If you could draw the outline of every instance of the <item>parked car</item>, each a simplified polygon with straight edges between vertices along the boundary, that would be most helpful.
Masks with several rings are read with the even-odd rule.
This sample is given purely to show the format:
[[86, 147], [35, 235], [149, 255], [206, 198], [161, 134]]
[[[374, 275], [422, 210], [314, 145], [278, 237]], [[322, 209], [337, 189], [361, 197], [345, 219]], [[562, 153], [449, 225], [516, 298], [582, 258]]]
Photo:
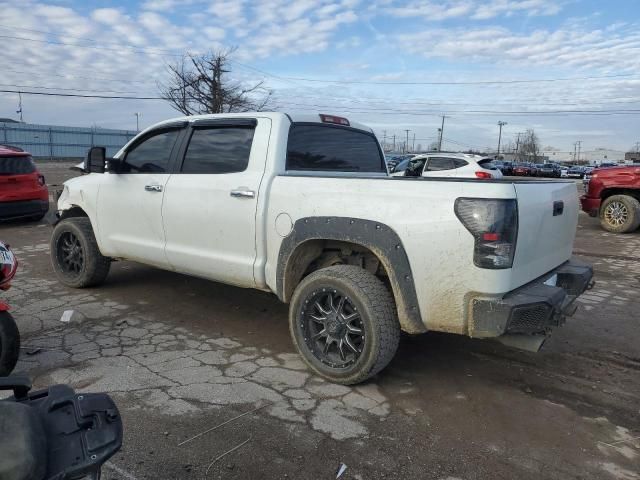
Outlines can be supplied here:
[[549, 177], [560, 177], [561, 169], [559, 165], [551, 163], [545, 163], [547, 164], [540, 165], [538, 171], [538, 176]]
[[0, 145], [0, 220], [19, 218], [26, 218], [36, 220], [42, 219], [49, 209], [49, 195], [44, 176], [38, 171], [31, 155], [20, 148], [4, 145]]
[[447, 153], [439, 152], [437, 153], [417, 155], [407, 161], [397, 165], [392, 175], [400, 177], [417, 177], [421, 176], [426, 177], [457, 177], [461, 178], [498, 179], [503, 177], [502, 173], [493, 163], [493, 159], [476, 155], [456, 153]]
[[462, 177], [401, 179], [389, 176], [380, 146], [371, 128], [334, 115], [260, 113], [189, 116], [162, 122], [142, 131], [108, 161], [103, 147], [91, 148], [84, 167], [92, 173], [66, 181], [58, 203], [58, 220], [51, 235], [51, 260], [58, 279], [67, 286], [80, 288], [100, 285], [107, 277], [112, 259], [126, 259], [189, 275], [276, 294], [289, 308], [289, 326], [295, 347], [310, 368], [330, 381], [346, 384], [358, 383], [380, 372], [395, 355], [401, 332], [444, 331], [482, 338], [497, 338], [506, 343], [537, 351], [547, 332], [575, 310], [571, 304], [591, 283], [592, 267], [571, 258], [579, 205], [574, 184], [562, 182], [472, 181]]
[[512, 170], [512, 175], [517, 176], [527, 176], [531, 175], [531, 169], [529, 165], [525, 163], [515, 163]]
[[539, 167], [540, 166], [534, 163], [530, 162], [527, 164], [529, 168], [529, 175], [532, 176], [538, 176]]
[[574, 166], [569, 168], [567, 174], [569, 178], [583, 178], [584, 174], [584, 171], [582, 167], [578, 166]]
[[513, 173], [514, 163], [509, 161], [503, 161], [501, 166], [498, 167], [505, 176], [514, 174]]
[[583, 184], [585, 187], [586, 189], [586, 186], [589, 182], [593, 171], [595, 168], [596, 167], [585, 167], [584, 170], [583, 180]]
[[619, 233], [627, 233], [636, 230], [640, 224], [640, 166], [622, 166], [620, 167], [598, 168], [593, 171], [586, 187], [586, 194], [581, 197], [582, 210], [594, 217], [599, 217], [602, 228], [610, 232]]
[[568, 172], [569, 168], [564, 166], [562, 166], [560, 172], [561, 172], [560, 177], [563, 178], [568, 178]]

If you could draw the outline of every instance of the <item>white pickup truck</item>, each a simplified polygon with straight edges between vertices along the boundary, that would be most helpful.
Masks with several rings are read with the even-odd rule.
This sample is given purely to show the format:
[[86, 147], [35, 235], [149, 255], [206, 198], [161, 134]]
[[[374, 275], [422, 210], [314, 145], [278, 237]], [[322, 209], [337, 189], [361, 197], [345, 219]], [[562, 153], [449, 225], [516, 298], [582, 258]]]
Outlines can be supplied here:
[[482, 180], [455, 178], [390, 178], [381, 148], [371, 129], [344, 118], [327, 115], [289, 115], [281, 113], [244, 113], [185, 117], [162, 122], [141, 132], [109, 160], [103, 147], [92, 148], [84, 167], [89, 174], [67, 181], [58, 202], [57, 218], [51, 241], [51, 257], [56, 274], [64, 284], [77, 288], [95, 286], [106, 279], [112, 260], [125, 259], [233, 285], [272, 292], [290, 305], [289, 324], [294, 344], [310, 368], [331, 381], [352, 385], [376, 374], [388, 364], [397, 350], [401, 330], [413, 334], [429, 331], [447, 332], [481, 338], [498, 338], [509, 344], [537, 350], [548, 332], [574, 311], [573, 300], [591, 285], [592, 268], [571, 258], [578, 213], [578, 197], [574, 182]]

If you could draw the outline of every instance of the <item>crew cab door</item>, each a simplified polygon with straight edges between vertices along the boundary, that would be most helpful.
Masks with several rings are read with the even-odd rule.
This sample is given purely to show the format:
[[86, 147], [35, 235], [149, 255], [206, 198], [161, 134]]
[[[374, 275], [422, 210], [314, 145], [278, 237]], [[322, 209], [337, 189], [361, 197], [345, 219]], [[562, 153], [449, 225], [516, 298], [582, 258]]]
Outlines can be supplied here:
[[231, 284], [247, 287], [255, 286], [253, 267], [256, 256], [256, 215], [261, 182], [264, 174], [271, 124], [269, 119], [249, 119], [236, 118], [198, 121], [192, 124], [191, 130], [180, 152], [176, 170], [167, 183], [162, 213], [166, 238], [166, 253], [171, 266], [177, 271]]
[[164, 251], [165, 239], [161, 215], [165, 187], [170, 175], [170, 167], [173, 150], [180, 132], [180, 127], [171, 127], [152, 131], [145, 135], [129, 146], [120, 161], [117, 171], [105, 174], [99, 187], [97, 206], [97, 216], [99, 243], [103, 254], [115, 257], [121, 257], [164, 268], [170, 268]]

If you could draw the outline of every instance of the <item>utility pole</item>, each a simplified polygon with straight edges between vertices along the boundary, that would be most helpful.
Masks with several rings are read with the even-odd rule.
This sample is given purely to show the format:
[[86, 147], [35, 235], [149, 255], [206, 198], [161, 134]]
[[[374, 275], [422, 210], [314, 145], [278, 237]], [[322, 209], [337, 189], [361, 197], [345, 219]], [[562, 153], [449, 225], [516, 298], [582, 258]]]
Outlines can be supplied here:
[[409, 138], [409, 134], [410, 130], [409, 129], [405, 129], [406, 135], [405, 152], [403, 153], [408, 153]]
[[577, 144], [578, 142], [578, 162], [580, 161], [581, 147], [581, 145], [582, 141], [578, 141]]
[[444, 130], [444, 125], [445, 119], [448, 116], [442, 115], [442, 122], [441, 127], [439, 130], [439, 142], [438, 151], [442, 151], [442, 147]]
[[143, 114], [140, 112], [135, 112], [134, 114], [136, 117], [136, 131], [139, 132], [139, 117]]
[[19, 93], [19, 99], [18, 110], [15, 112], [20, 114], [20, 122], [23, 123], [23, 115], [22, 100], [21, 93], [19, 90], [18, 95]]
[[507, 122], [501, 121], [498, 122], [499, 130], [499, 138], [497, 152], [496, 158], [500, 159], [499, 158], [500, 153], [501, 139], [502, 127], [505, 125], [507, 125]]
[[522, 132], [518, 132], [517, 135], [516, 147], [515, 152], [515, 160], [517, 161], [521, 160], [519, 158], [519, 151], [520, 139]]
[[412, 150], [412, 152], [415, 152], [415, 132], [413, 135]]
[[577, 156], [577, 154], [576, 156], [577, 152], [577, 142], [575, 142], [574, 145], [573, 161], [575, 164]]
[[383, 151], [385, 150], [386, 146], [386, 130], [383, 130]]
[[396, 136], [394, 133], [393, 138], [393, 150], [395, 153], [396, 149]]

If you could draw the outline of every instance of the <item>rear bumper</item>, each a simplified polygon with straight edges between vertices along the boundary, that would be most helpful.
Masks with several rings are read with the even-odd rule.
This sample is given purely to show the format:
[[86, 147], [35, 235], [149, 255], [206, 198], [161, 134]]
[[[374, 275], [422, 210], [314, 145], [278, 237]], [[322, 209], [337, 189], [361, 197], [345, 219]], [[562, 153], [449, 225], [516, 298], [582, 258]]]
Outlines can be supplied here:
[[553, 327], [560, 326], [568, 316], [572, 316], [576, 309], [574, 302], [579, 295], [592, 286], [593, 270], [592, 266], [572, 258], [563, 265], [530, 283], [499, 297], [488, 298], [476, 297], [471, 300], [471, 335], [477, 337], [495, 337], [507, 334], [522, 334], [531, 335], [548, 333]]
[[48, 200], [26, 200], [22, 201], [0, 202], [0, 220], [2, 220], [40, 215], [46, 214], [49, 209], [49, 204]]
[[598, 216], [601, 203], [601, 198], [592, 198], [585, 195], [585, 196], [580, 197], [581, 207], [583, 211], [587, 213], [591, 216], [594, 217]]

